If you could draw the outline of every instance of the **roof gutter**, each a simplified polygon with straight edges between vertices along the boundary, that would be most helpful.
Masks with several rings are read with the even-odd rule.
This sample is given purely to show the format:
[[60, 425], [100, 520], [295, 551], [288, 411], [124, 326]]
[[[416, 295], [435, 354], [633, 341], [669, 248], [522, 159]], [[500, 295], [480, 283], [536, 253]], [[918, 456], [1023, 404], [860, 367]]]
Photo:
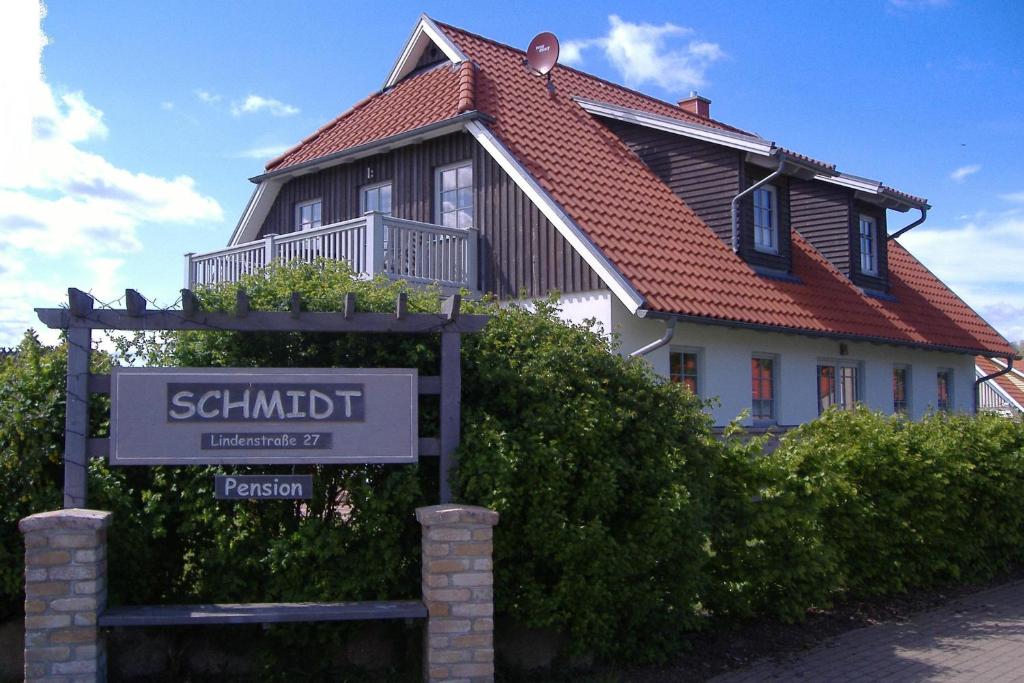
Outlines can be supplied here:
[[975, 380], [973, 396], [974, 406], [974, 413], [977, 414], [980, 403], [980, 390], [982, 383], [996, 378], [1009, 373], [1013, 370], [1014, 356], [1007, 356], [1007, 364], [1005, 368], [989, 375], [983, 376]]
[[783, 174], [787, 159], [786, 154], [778, 153], [778, 165], [775, 171], [760, 181], [752, 185], [735, 196], [731, 201], [730, 209], [731, 223], [731, 242], [733, 253], [739, 253], [738, 204], [739, 200], [779, 176]]
[[927, 215], [927, 207], [923, 206], [917, 208], [920, 210], [921, 214], [920, 218], [894, 233], [887, 236], [887, 240], [893, 240], [926, 221]]
[[677, 320], [673, 317], [665, 321], [666, 328], [662, 337], [630, 353], [630, 357], [637, 357], [645, 355], [671, 342], [673, 337]]
[[258, 183], [269, 179], [291, 174], [299, 175], [342, 163], [346, 160], [368, 155], [382, 148], [408, 144], [421, 137], [444, 134], [447, 129], [455, 130], [461, 128], [467, 123], [477, 120], [491, 121], [491, 117], [477, 110], [473, 110], [458, 115], [387, 137], [352, 147], [327, 155], [258, 175], [250, 178], [251, 182]]

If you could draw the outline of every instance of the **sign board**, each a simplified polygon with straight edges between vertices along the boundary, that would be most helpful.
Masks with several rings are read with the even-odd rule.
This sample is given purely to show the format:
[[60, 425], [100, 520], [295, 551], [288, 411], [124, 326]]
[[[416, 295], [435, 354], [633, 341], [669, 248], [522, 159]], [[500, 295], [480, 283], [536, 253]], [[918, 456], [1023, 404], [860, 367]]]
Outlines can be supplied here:
[[293, 499], [308, 499], [312, 497], [313, 475], [215, 475], [215, 498], [223, 500], [270, 500]]
[[418, 460], [418, 374], [416, 369], [362, 369], [120, 368], [113, 369], [111, 387], [111, 438], [110, 461], [112, 465], [209, 464], [406, 463]]

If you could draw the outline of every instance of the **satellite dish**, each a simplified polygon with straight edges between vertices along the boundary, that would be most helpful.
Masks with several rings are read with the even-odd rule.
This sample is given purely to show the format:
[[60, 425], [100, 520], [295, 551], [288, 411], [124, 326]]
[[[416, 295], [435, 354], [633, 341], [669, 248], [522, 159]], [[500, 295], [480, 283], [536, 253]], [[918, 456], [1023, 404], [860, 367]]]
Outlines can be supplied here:
[[557, 63], [559, 52], [559, 43], [557, 37], [551, 32], [542, 32], [535, 36], [530, 43], [527, 52], [526, 62], [529, 68], [538, 75], [547, 75]]

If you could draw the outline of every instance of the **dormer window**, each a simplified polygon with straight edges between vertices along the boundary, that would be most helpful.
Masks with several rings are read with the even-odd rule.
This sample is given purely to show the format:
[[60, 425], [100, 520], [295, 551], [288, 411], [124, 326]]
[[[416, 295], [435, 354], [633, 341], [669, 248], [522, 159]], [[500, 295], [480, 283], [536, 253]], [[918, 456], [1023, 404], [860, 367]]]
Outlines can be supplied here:
[[322, 227], [321, 215], [322, 203], [319, 199], [298, 203], [295, 209], [295, 216], [296, 230], [308, 230]]
[[878, 276], [878, 267], [877, 224], [874, 218], [861, 214], [859, 220], [860, 270], [864, 275]]
[[777, 254], [779, 249], [778, 228], [778, 213], [777, 190], [773, 185], [765, 185], [755, 190], [753, 194], [754, 216], [754, 245], [756, 250], [770, 253]]

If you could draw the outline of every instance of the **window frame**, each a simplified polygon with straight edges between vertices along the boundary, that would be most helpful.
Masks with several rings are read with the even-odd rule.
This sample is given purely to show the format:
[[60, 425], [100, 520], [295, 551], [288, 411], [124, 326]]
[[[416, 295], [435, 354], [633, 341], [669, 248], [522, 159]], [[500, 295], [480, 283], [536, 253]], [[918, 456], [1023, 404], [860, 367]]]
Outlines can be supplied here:
[[673, 354], [684, 354], [683, 363], [682, 367], [684, 371], [680, 377], [679, 383], [686, 384], [685, 380], [687, 376], [685, 370], [685, 355], [690, 354], [696, 356], [694, 381], [696, 388], [693, 392], [695, 396], [702, 397], [704, 389], [704, 357], [703, 348], [697, 347], [675, 346], [671, 346], [669, 350], [669, 380], [673, 382], [677, 381], [672, 372], [672, 358]]
[[[955, 402], [955, 374], [953, 368], [943, 367], [936, 368], [936, 410], [944, 412], [952, 412]], [[944, 406], [941, 398], [942, 376], [947, 374], [946, 385], [946, 397]]]
[[[816, 366], [815, 379], [818, 414], [820, 415], [828, 408], [832, 406], [838, 406], [844, 410], [853, 410], [858, 403], [863, 403], [864, 387], [864, 369], [862, 361], [854, 360], [818, 359]], [[823, 398], [821, 390], [821, 370], [827, 368], [832, 370], [832, 382], [831, 401], [828, 406], [823, 405]], [[843, 371], [851, 369], [855, 372], [853, 401], [848, 403], [845, 389], [846, 385], [843, 376]]]
[[[897, 364], [893, 364], [892, 371], [892, 379], [893, 383], [892, 390], [892, 413], [896, 414], [909, 416], [911, 413], [911, 395], [912, 377], [911, 366], [908, 364]], [[896, 396], [896, 373], [901, 371], [904, 373], [903, 386], [903, 410], [899, 409], [899, 402]]]
[[378, 191], [386, 186], [391, 188], [391, 210], [387, 212], [379, 211], [382, 215], [393, 216], [394, 202], [394, 196], [392, 180], [378, 182], [364, 185], [359, 188], [360, 215], [364, 215], [369, 212], [366, 206], [366, 193], [374, 191]]
[[445, 171], [456, 170], [456, 197], [460, 188], [458, 184], [458, 169], [465, 167], [470, 168], [470, 184], [468, 188], [471, 194], [470, 217], [471, 224], [466, 227], [459, 227], [457, 218], [459, 209], [457, 202], [455, 211], [456, 217], [456, 224], [455, 229], [471, 229], [475, 227], [475, 172], [472, 158], [436, 167], [434, 171], [434, 217], [436, 225], [444, 226], [443, 217], [446, 212], [443, 211], [443, 185], [442, 178]]
[[[878, 222], [875, 217], [861, 213], [858, 217], [858, 247], [860, 259], [860, 272], [864, 275], [875, 277], [879, 276], [878, 237]], [[869, 251], [865, 252], [865, 242], [867, 238], [870, 247]], [[863, 232], [865, 225], [869, 226], [868, 233]], [[866, 266], [865, 260], [869, 261]]]
[[[754, 190], [752, 194], [753, 226], [753, 244], [756, 251], [775, 255], [779, 254], [780, 231], [779, 226], [779, 209], [778, 200], [779, 192], [777, 186], [770, 184], [766, 184]], [[760, 234], [758, 220], [759, 215], [758, 196], [762, 191], [771, 196], [771, 203], [769, 214], [771, 221], [770, 233], [771, 237], [771, 244], [765, 244], [759, 241]]]
[[[775, 354], [755, 352], [751, 354], [751, 418], [754, 426], [769, 426], [778, 424], [779, 406], [779, 356]], [[754, 399], [754, 385], [755, 379], [753, 371], [753, 362], [756, 360], [770, 361], [771, 365], [771, 375], [770, 379], [771, 395], [770, 399]], [[759, 416], [754, 407], [754, 400], [769, 401], [771, 409], [769, 417]]]
[[[296, 203], [294, 209], [295, 232], [313, 230], [323, 226], [323, 207], [322, 198], [316, 198]], [[304, 208], [313, 206], [318, 204], [320, 208], [320, 219], [316, 225], [312, 225], [312, 220], [310, 227], [302, 227], [301, 213]]]

